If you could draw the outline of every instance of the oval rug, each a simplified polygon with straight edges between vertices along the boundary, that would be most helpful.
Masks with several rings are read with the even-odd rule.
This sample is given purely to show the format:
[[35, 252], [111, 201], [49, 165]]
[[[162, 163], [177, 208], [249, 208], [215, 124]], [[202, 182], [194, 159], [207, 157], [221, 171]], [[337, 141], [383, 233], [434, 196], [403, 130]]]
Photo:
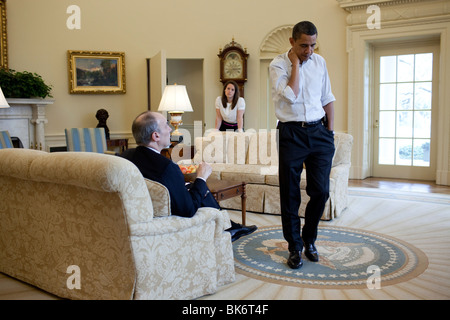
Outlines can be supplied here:
[[303, 255], [303, 266], [299, 269], [290, 269], [286, 263], [288, 256], [287, 243], [284, 239], [281, 226], [260, 228], [250, 235], [237, 240], [233, 244], [235, 263], [238, 272], [254, 278], [283, 285], [298, 286], [313, 288], [333, 288], [337, 289], [354, 288], [367, 288], [378, 283], [381, 287], [391, 285], [411, 279], [425, 271], [428, 265], [427, 256], [419, 249], [405, 242], [382, 234], [356, 229], [332, 226], [319, 227], [317, 240], [315, 244], [320, 256], [319, 262], [311, 262]]

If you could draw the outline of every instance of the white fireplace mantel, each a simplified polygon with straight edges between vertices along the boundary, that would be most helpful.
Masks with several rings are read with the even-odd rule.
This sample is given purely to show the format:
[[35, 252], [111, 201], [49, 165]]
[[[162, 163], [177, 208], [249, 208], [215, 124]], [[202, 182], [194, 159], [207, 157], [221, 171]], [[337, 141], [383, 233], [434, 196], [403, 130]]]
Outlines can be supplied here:
[[4, 108], [0, 109], [0, 130], [8, 130], [11, 136], [17, 136], [22, 142], [24, 148], [32, 148], [46, 150], [45, 143], [45, 125], [48, 121], [46, 117], [46, 111], [45, 107], [54, 103], [54, 99], [36, 99], [8, 98], [7, 101], [11, 108]]

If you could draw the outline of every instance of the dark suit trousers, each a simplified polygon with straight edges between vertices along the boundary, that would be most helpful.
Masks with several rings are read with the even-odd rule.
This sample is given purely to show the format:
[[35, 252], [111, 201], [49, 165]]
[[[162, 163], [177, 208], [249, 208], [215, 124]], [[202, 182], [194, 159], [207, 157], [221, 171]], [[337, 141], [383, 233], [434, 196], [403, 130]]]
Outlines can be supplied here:
[[[293, 122], [278, 123], [279, 142], [279, 176], [281, 211], [283, 234], [289, 246], [289, 251], [303, 251], [303, 241], [314, 244], [317, 237], [317, 228], [326, 203], [329, 197], [329, 179], [334, 151], [334, 135], [321, 124], [309, 127], [302, 127], [300, 123]], [[305, 222], [301, 233], [300, 231], [301, 221], [298, 213], [301, 201], [300, 186], [300, 177], [305, 163], [307, 183], [306, 192], [310, 198], [305, 211]]]

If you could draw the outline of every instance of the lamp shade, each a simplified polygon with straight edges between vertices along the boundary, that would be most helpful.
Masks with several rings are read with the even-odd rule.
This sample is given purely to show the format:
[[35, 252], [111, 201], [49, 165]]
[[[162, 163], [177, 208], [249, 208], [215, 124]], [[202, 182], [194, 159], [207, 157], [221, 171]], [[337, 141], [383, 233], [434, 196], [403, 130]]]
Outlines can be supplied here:
[[10, 107], [5, 98], [1, 89], [0, 87], [0, 108], [8, 108]]
[[168, 85], [166, 86], [159, 106], [158, 111], [185, 112], [194, 112], [192, 107], [187, 93], [186, 86], [182, 85], [178, 85]]

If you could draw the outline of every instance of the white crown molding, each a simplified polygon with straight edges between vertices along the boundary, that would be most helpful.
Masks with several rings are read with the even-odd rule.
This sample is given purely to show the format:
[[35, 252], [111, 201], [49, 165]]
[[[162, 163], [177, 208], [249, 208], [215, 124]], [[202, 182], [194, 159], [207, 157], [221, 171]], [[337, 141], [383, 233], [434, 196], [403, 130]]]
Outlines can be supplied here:
[[340, 7], [350, 12], [357, 10], [367, 9], [366, 8], [371, 5], [386, 6], [393, 6], [407, 4], [413, 4], [419, 2], [424, 2], [435, 1], [433, 0], [335, 0], [339, 3]]
[[380, 14], [381, 24], [386, 26], [389, 24], [404, 23], [409, 21], [422, 19], [425, 23], [428, 20], [434, 22], [438, 20], [449, 20], [450, 14], [450, 1], [446, 0], [360, 0], [336, 0], [340, 5], [344, 9], [350, 13], [347, 18], [347, 24], [350, 26], [365, 26], [371, 14], [366, 12], [368, 7], [371, 5], [376, 5], [380, 7]]

